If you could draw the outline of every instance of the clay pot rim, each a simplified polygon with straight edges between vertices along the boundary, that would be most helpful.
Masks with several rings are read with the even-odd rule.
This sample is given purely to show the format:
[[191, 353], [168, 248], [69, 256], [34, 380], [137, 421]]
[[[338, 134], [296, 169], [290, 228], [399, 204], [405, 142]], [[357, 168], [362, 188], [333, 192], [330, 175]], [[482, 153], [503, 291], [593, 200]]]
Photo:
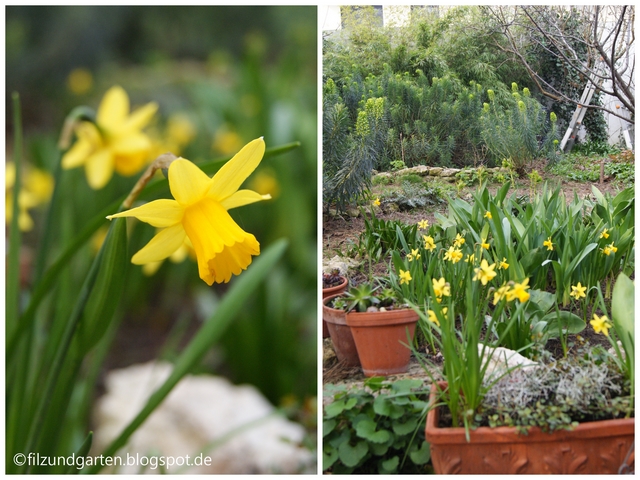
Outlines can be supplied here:
[[[340, 325], [347, 326], [346, 319], [346, 313], [344, 310], [332, 308], [327, 305], [328, 302], [338, 297], [343, 295], [343, 293], [338, 293], [324, 298], [322, 307], [323, 313], [323, 321], [336, 325]], [[324, 313], [328, 313], [325, 317]]]
[[346, 321], [349, 326], [354, 327], [374, 327], [382, 325], [410, 324], [415, 323], [419, 320], [419, 314], [409, 307], [404, 309], [390, 310], [382, 312], [378, 311], [374, 312], [350, 312], [346, 313]]
[[[630, 418], [601, 420], [581, 423], [575, 428], [571, 430], [560, 430], [549, 433], [543, 431], [538, 427], [530, 427], [527, 435], [518, 433], [517, 427], [502, 426], [498, 427], [491, 427], [483, 426], [469, 432], [470, 442], [476, 444], [497, 443], [501, 444], [506, 443], [537, 443], [554, 442], [573, 439], [577, 436], [582, 439], [593, 438], [614, 437], [622, 435], [633, 435], [635, 430], [635, 417]], [[425, 431], [426, 438], [429, 443], [441, 445], [466, 443], [465, 427], [450, 427], [444, 428], [438, 427], [439, 407], [429, 409], [427, 417]], [[430, 395], [430, 408], [437, 400], [438, 389], [436, 385], [432, 383]], [[447, 382], [439, 381], [440, 388], [446, 390]]]
[[328, 298], [329, 295], [333, 295], [336, 293], [338, 293], [348, 285], [348, 279], [346, 276], [340, 275], [340, 276], [343, 280], [341, 283], [332, 287], [324, 288], [324, 286], [322, 290], [323, 296], [323, 298]]

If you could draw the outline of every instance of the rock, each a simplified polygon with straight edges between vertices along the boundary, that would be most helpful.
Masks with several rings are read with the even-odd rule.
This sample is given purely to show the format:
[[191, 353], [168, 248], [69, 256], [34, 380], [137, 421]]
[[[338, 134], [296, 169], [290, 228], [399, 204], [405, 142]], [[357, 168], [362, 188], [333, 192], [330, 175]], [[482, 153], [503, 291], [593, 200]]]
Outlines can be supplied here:
[[443, 169], [442, 167], [434, 167], [429, 170], [429, 176], [437, 176], [435, 177], [441, 176]]
[[416, 174], [421, 176], [425, 176], [429, 174], [431, 168], [425, 165], [419, 165], [417, 166], [404, 169], [399, 172], [401, 174]]
[[[485, 374], [485, 380], [493, 376], [499, 376], [506, 372], [508, 369], [515, 368], [519, 366], [520, 368], [537, 366], [537, 363], [527, 358], [512, 350], [502, 347], [498, 347], [493, 350], [489, 347], [485, 347], [484, 357], [482, 361], [483, 365], [488, 356], [491, 355], [488, 361], [489, 362]], [[478, 343], [478, 354], [482, 354], [483, 345]]]
[[359, 210], [356, 208], [352, 208], [348, 210], [347, 213], [350, 217], [357, 218], [360, 214], [360, 210]]
[[342, 276], [347, 276], [349, 268], [354, 268], [359, 266], [358, 262], [352, 259], [345, 257], [341, 257], [337, 255], [326, 261], [323, 261], [323, 267], [322, 269], [324, 273], [329, 273], [337, 269]]
[[[184, 473], [218, 474], [297, 473], [315, 471], [315, 457], [309, 450], [300, 446], [305, 434], [304, 427], [276, 415], [269, 417], [275, 410], [254, 386], [235, 386], [222, 377], [200, 375], [184, 377], [164, 401], [131, 437], [126, 446], [117, 453], [126, 465], [116, 469], [117, 473], [139, 473], [143, 468], [139, 465], [126, 466], [127, 455], [148, 458], [152, 456], [185, 460], [188, 454], [192, 460], [203, 450], [204, 459], [210, 457], [210, 465], [190, 466]], [[92, 455], [98, 455], [141, 410], [150, 396], [169, 376], [173, 367], [167, 362], [151, 362], [109, 372], [106, 378], [107, 393], [100, 399], [94, 412], [95, 434]], [[148, 467], [146, 473], [163, 473], [159, 470]], [[178, 467], [169, 468], [166, 473], [178, 473]], [[217, 440], [226, 440], [212, 448], [211, 443]]]
[[458, 173], [460, 172], [460, 169], [452, 168], [444, 168], [440, 174], [441, 177], [453, 177]]

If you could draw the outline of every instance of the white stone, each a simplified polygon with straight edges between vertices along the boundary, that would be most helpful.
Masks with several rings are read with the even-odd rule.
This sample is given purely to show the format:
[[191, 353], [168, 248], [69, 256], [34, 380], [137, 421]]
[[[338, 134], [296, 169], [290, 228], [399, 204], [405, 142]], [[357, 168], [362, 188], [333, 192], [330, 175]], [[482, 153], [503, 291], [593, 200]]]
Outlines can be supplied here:
[[324, 260], [322, 269], [324, 273], [330, 273], [337, 269], [342, 276], [347, 276], [349, 268], [355, 268], [360, 264], [356, 261], [347, 257], [341, 257], [337, 255], [328, 260]]
[[[202, 451], [211, 458], [211, 466], [190, 467], [184, 473], [232, 474], [273, 473], [297, 473], [315, 471], [315, 456], [300, 444], [305, 434], [303, 427], [273, 413], [275, 408], [252, 386], [234, 386], [224, 378], [205, 375], [184, 377], [163, 402], [131, 437], [128, 444], [116, 454], [125, 460], [128, 455], [178, 457], [189, 455], [191, 459]], [[106, 447], [141, 410], [150, 396], [169, 376], [173, 368], [170, 363], [152, 362], [110, 372], [106, 378], [107, 393], [99, 400], [94, 415], [96, 425], [92, 455], [99, 455]], [[237, 433], [213, 449], [207, 450], [207, 445], [235, 431]], [[137, 473], [141, 471], [140, 466], [123, 466], [116, 473]], [[147, 469], [145, 473], [162, 473], [158, 470]], [[177, 473], [178, 468], [174, 467], [165, 473]]]
[[[482, 360], [482, 365], [488, 361], [488, 365], [485, 374], [485, 379], [501, 375], [511, 369], [537, 366], [537, 363], [521, 355], [515, 351], [502, 347], [498, 347], [494, 349], [488, 347], [484, 347], [484, 356]], [[482, 355], [483, 344], [478, 344], [478, 354]]]

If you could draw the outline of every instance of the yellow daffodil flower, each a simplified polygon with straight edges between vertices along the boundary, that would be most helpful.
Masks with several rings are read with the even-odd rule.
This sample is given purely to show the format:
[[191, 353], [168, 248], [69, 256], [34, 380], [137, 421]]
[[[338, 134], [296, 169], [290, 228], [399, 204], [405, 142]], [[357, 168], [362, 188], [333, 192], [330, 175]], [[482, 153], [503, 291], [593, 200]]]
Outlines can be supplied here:
[[546, 246], [548, 251], [552, 251], [554, 248], [553, 249], [553, 244], [551, 240], [551, 236], [550, 238], [549, 236], [547, 240], [543, 242], [543, 246]]
[[515, 283], [511, 289], [505, 293], [508, 301], [510, 302], [516, 298], [522, 303], [526, 302], [530, 297], [530, 293], [525, 290], [530, 289], [528, 284], [529, 280], [527, 277], [523, 282], [519, 283]]
[[474, 269], [475, 275], [473, 278], [474, 281], [479, 279], [483, 286], [485, 285], [497, 275], [495, 271], [496, 264], [489, 265], [486, 259], [482, 259], [479, 267]]
[[146, 163], [153, 143], [142, 131], [156, 113], [158, 105], [153, 101], [129, 114], [129, 99], [123, 88], [115, 86], [106, 92], [97, 111], [96, 124], [86, 121], [80, 123], [76, 128], [77, 141], [62, 158], [62, 167], [67, 170], [84, 165], [88, 183], [95, 190], [103, 188], [112, 177], [114, 170], [121, 175], [133, 175], [142, 169]]
[[[53, 191], [54, 184], [53, 177], [48, 173], [42, 170], [35, 168], [25, 168], [21, 183], [22, 187], [18, 196], [18, 228], [22, 231], [31, 231], [34, 226], [34, 222], [28, 211], [48, 201]], [[6, 224], [10, 224], [13, 217], [13, 188], [15, 184], [15, 163], [8, 161], [5, 165], [5, 218]]]
[[380, 202], [379, 198], [377, 198], [373, 201], [373, 205], [376, 206], [380, 206]]
[[433, 288], [434, 292], [437, 297], [450, 296], [450, 287], [449, 283], [445, 281], [444, 277], [442, 277], [438, 280], [432, 278]]
[[90, 91], [93, 85], [93, 77], [91, 73], [88, 69], [84, 68], [77, 68], [72, 70], [67, 78], [67, 87], [73, 94], [77, 95], [81, 95], [85, 94]]
[[498, 268], [499, 269], [507, 269], [509, 268], [509, 264], [506, 261], [506, 257], [503, 257], [503, 260], [499, 263]]
[[271, 198], [270, 195], [262, 195], [250, 190], [238, 190], [241, 184], [259, 165], [265, 150], [264, 140], [260, 138], [249, 143], [218, 171], [212, 179], [191, 162], [180, 157], [170, 164], [168, 171], [169, 186], [175, 200], [165, 199], [156, 200], [139, 207], [106, 217], [110, 219], [121, 217], [135, 217], [156, 227], [163, 228], [149, 243], [133, 256], [132, 263], [141, 265], [166, 259], [184, 244], [185, 236], [191, 241], [196, 254], [200, 278], [208, 284], [228, 282], [232, 275], [239, 275], [252, 262], [252, 256], [260, 254], [260, 245], [254, 236], [241, 229], [229, 215], [227, 210]]
[[600, 235], [600, 238], [605, 238], [606, 240], [609, 236], [608, 230], [606, 227]]
[[593, 320], [589, 321], [596, 333], [602, 333], [606, 336], [608, 336], [608, 329], [612, 327], [612, 326], [608, 321], [606, 314], [600, 317], [593, 313]]
[[[197, 258], [194, 250], [189, 238], [185, 236], [183, 244], [173, 253], [168, 257], [171, 262], [175, 264], [178, 264], [182, 262], [188, 257], [195, 261]], [[157, 262], [153, 262], [142, 265], [142, 271], [145, 276], [152, 276], [157, 272], [164, 262], [164, 259]]]
[[454, 246], [456, 247], [460, 247], [465, 243], [465, 239], [459, 234], [458, 233], [456, 237], [454, 240]]
[[617, 247], [615, 247], [613, 243], [612, 244], [605, 246], [603, 250], [602, 248], [603, 253], [608, 256], [612, 253], [613, 253], [617, 252]]
[[400, 284], [408, 284], [412, 279], [412, 278], [409, 271], [405, 271], [401, 269], [400, 268], [399, 274], [400, 280]]
[[468, 254], [464, 261], [467, 263], [471, 262], [472, 263], [473, 263], [475, 259], [475, 255], [473, 254]]
[[570, 296], [574, 297], [577, 301], [580, 298], [586, 298], [586, 296], [585, 292], [587, 287], [581, 285], [581, 282], [577, 282], [579, 283], [575, 286], [571, 286], [571, 290]]
[[424, 230], [426, 230], [427, 229], [429, 224], [428, 222], [429, 221], [425, 219], [418, 222], [419, 229]]
[[[428, 315], [428, 320], [433, 323], [437, 325], [439, 328], [440, 324], [434, 311], [433, 310], [429, 310], [427, 311]], [[447, 314], [448, 308], [446, 307], [442, 309], [443, 316]]]
[[510, 286], [506, 285], [502, 285], [498, 290], [494, 292], [493, 304], [495, 305], [503, 298], [508, 294], [510, 290]]
[[242, 145], [242, 139], [238, 134], [229, 127], [225, 125], [219, 130], [215, 134], [212, 144], [212, 150], [223, 155], [227, 155], [237, 151]]
[[424, 246], [426, 250], [432, 251], [437, 248], [436, 247], [433, 237], [429, 236], [423, 235]]
[[448, 260], [455, 264], [456, 263], [461, 259], [463, 255], [461, 251], [452, 246], [445, 252], [444, 259], [444, 260]]
[[421, 255], [420, 254], [418, 249], [412, 249], [412, 252], [407, 255], [407, 259], [410, 261], [412, 261], [415, 259], [419, 259]]
[[484, 214], [484, 218], [491, 219], [492, 219], [492, 215], [490, 211], [486, 211], [485, 216]]
[[486, 239], [482, 239], [481, 243], [481, 247], [488, 250], [490, 247], [490, 245], [487, 241], [486, 243]]

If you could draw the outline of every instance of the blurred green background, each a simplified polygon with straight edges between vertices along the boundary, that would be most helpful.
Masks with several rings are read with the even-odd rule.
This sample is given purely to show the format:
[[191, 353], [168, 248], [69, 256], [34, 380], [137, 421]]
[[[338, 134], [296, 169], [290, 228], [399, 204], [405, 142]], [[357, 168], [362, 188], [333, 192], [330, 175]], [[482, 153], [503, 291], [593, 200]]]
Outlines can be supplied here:
[[[263, 135], [268, 148], [299, 141], [301, 146], [284, 155], [265, 159], [245, 184], [261, 193], [272, 193], [273, 200], [233, 210], [232, 215], [241, 227], [256, 236], [263, 249], [282, 236], [290, 239], [285, 261], [280, 263], [267, 282], [203, 363], [202, 371], [227, 375], [233, 382], [255, 384], [273, 403], [306, 405], [316, 394], [316, 305], [317, 265], [316, 261], [317, 91], [317, 28], [315, 7], [93, 7], [7, 6], [6, 11], [6, 37], [7, 159], [11, 159], [13, 133], [10, 94], [18, 91], [22, 102], [26, 163], [52, 173], [59, 158], [56, 147], [65, 116], [78, 104], [97, 108], [106, 89], [117, 84], [127, 90], [134, 108], [154, 100], [160, 107], [150, 131], [158, 140], [158, 154], [166, 150], [168, 141], [173, 139], [173, 152], [197, 163], [234, 154], [248, 141]], [[118, 328], [109, 334], [106, 358], [101, 364], [95, 394], [101, 393], [100, 377], [107, 370], [157, 358], [172, 359], [211, 312], [225, 289], [225, 285], [210, 288], [199, 279], [195, 262], [188, 259], [178, 264], [166, 261], [154, 275], [146, 276], [140, 267], [132, 266], [125, 281], [125, 295], [116, 312]], [[50, 263], [88, 220], [134, 184], [137, 177], [115, 177], [100, 192], [89, 189], [82, 168], [63, 172], [60, 204], [53, 216], [57, 228], [48, 257]], [[48, 318], [70, 309], [96, 249], [89, 243], [79, 253], [38, 314], [45, 336]], [[23, 236], [24, 285], [28, 296], [45, 205], [31, 211], [36, 227]], [[130, 255], [143, 246], [155, 232], [151, 226], [134, 221], [130, 242]], [[88, 419], [88, 410], [71, 411], [66, 413], [81, 424]]]

